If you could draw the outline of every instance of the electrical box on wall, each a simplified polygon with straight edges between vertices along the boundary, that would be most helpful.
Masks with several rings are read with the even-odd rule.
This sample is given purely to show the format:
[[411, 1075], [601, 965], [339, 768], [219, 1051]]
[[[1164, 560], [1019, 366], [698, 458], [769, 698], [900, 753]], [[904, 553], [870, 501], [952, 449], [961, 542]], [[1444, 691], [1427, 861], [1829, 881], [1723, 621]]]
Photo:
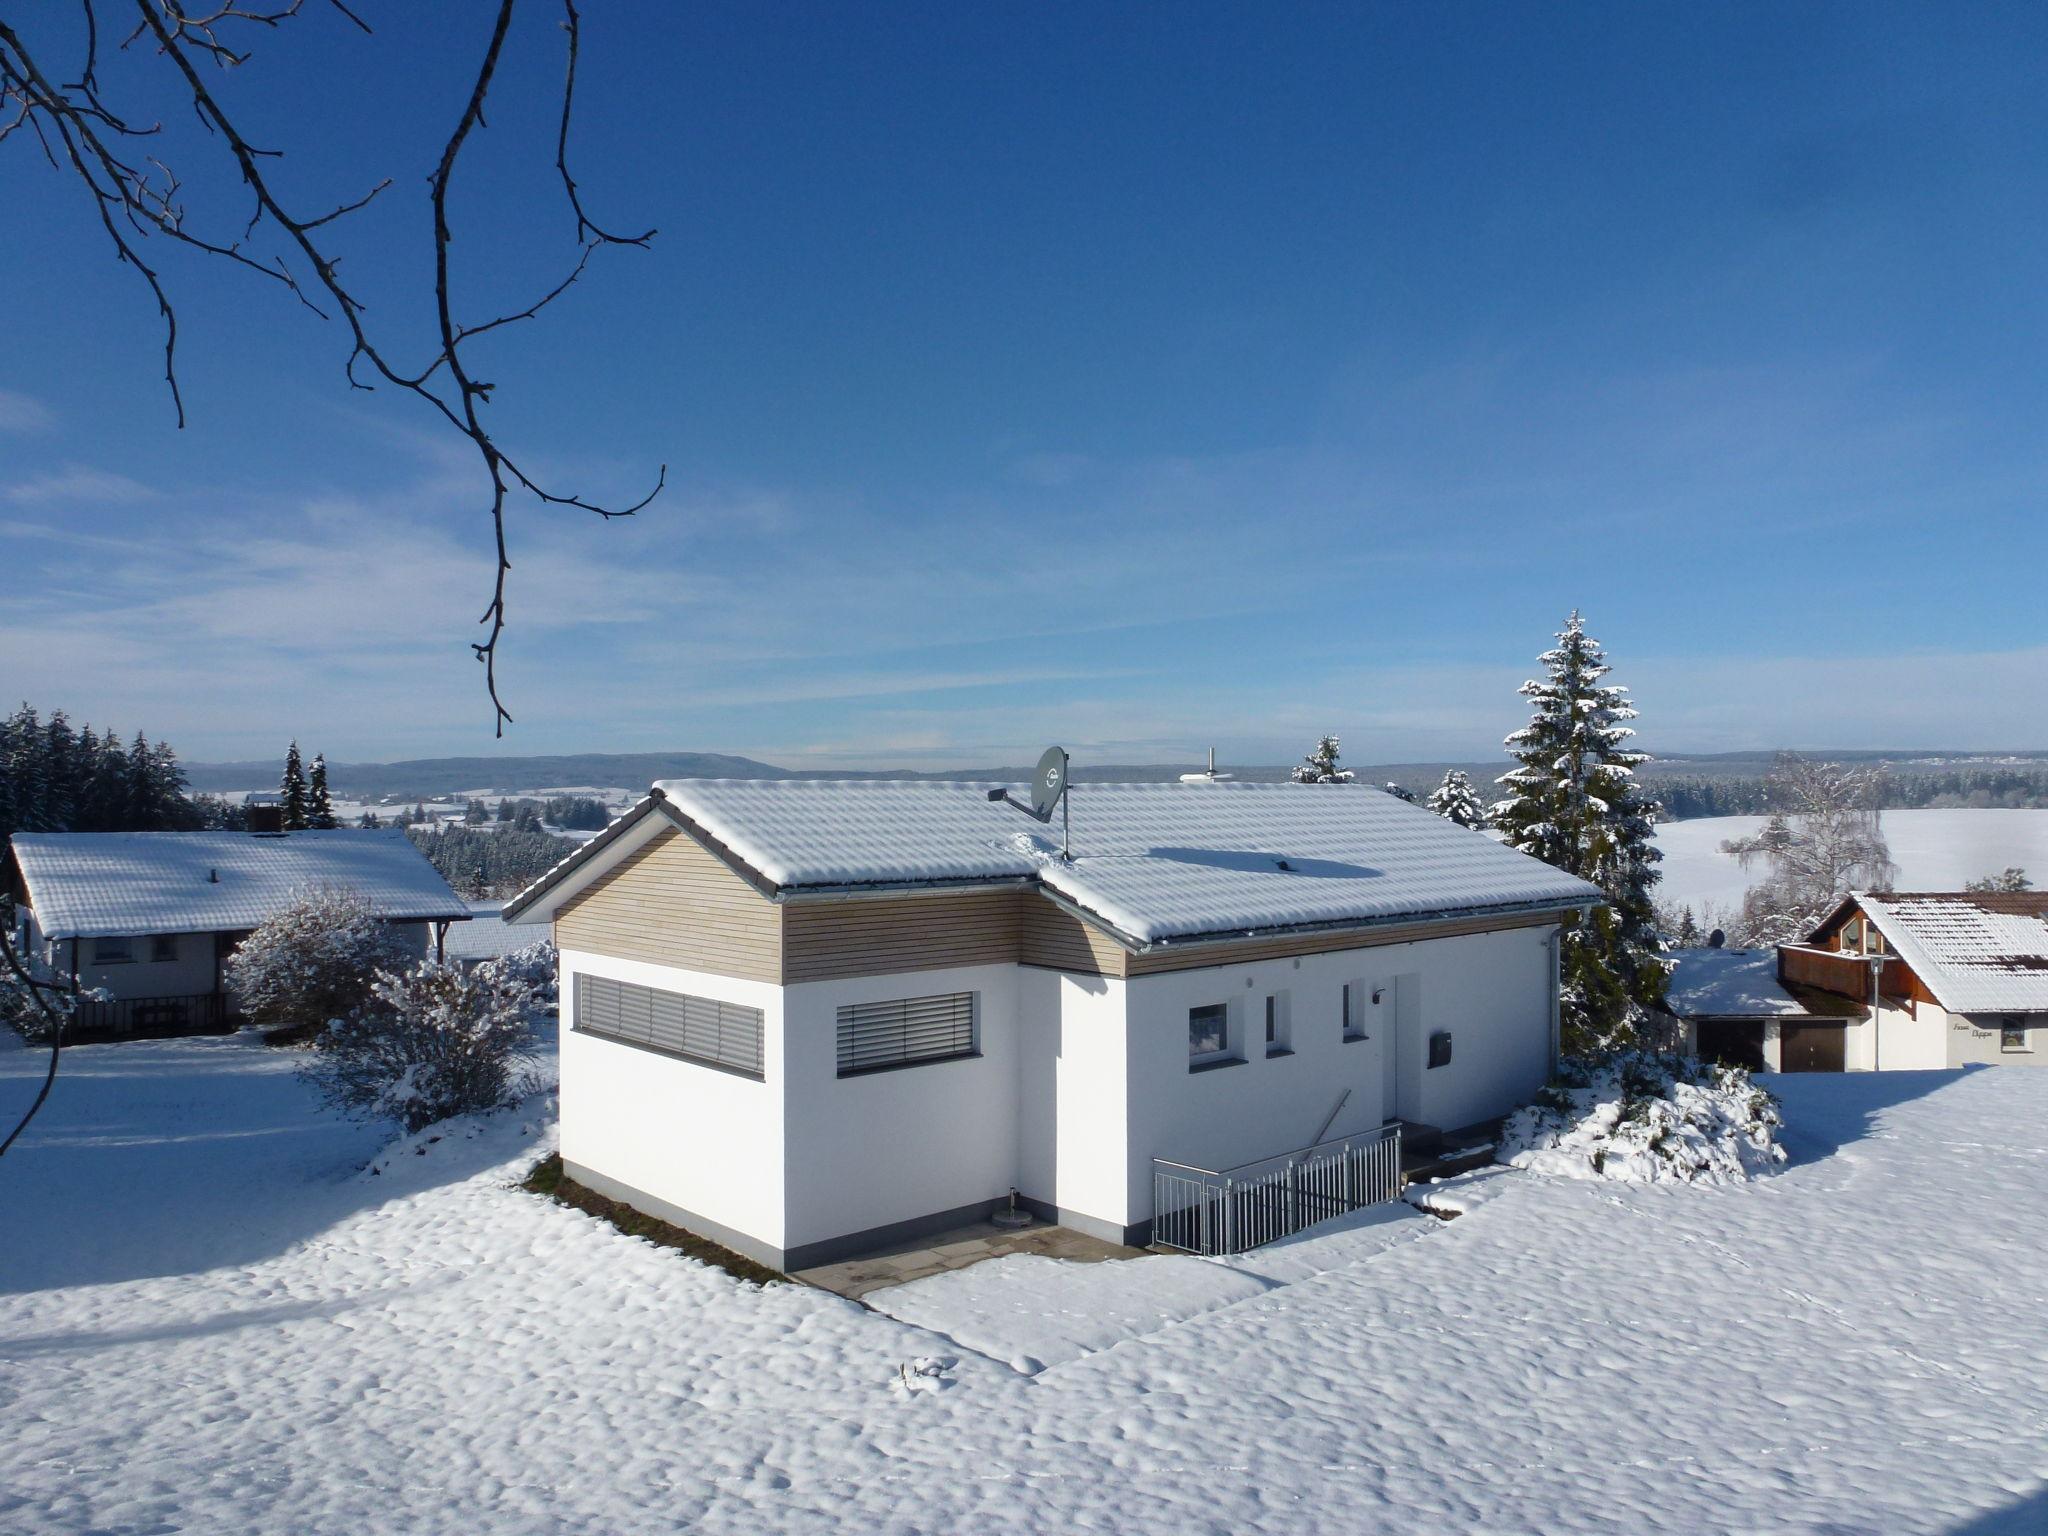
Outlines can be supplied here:
[[1446, 1031], [1431, 1032], [1428, 1041], [1427, 1066], [1432, 1069], [1449, 1065], [1452, 1059], [1453, 1047], [1452, 1033]]

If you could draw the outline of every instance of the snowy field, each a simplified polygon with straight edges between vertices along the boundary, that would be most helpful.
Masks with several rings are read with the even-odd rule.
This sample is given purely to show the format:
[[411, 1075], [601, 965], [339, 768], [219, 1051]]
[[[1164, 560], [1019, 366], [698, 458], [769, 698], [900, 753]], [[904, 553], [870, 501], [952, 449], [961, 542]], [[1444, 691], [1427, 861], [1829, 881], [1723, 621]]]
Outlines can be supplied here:
[[[2035, 1533], [2048, 1529], [2048, 1071], [1783, 1078], [1794, 1163], [1750, 1188], [1611, 1187], [1498, 1172], [1470, 1182], [1450, 1224], [1399, 1208], [1231, 1265], [1154, 1258], [1096, 1268], [1006, 1260], [878, 1297], [909, 1322], [798, 1287], [752, 1288], [511, 1187], [552, 1136], [546, 1101], [399, 1146], [314, 1111], [280, 1053], [231, 1039], [89, 1047], [75, 1054], [46, 1117], [0, 1172], [0, 1531], [253, 1533], [864, 1532], [1580, 1532]], [[38, 1058], [0, 1046], [0, 1113], [25, 1101]]]
[[[1958, 890], [1968, 881], [2015, 866], [2029, 870], [2037, 887], [2048, 887], [2048, 809], [1887, 810], [1880, 815], [1903, 890]], [[1722, 841], [1751, 834], [1765, 821], [1759, 815], [1683, 820], [1657, 828], [1657, 843], [1665, 854], [1657, 899], [1669, 905], [1738, 907], [1750, 882], [1737, 860], [1719, 852]]]

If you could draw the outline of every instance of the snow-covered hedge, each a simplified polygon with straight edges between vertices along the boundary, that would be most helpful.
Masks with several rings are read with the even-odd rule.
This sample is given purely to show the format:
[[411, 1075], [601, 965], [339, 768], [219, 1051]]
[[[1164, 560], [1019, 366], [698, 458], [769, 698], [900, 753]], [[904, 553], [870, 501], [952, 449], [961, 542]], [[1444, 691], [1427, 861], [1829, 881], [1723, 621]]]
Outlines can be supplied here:
[[346, 1016], [362, 1002], [379, 972], [402, 970], [414, 957], [371, 900], [349, 887], [314, 887], [296, 893], [288, 906], [257, 927], [224, 964], [224, 978], [239, 1012], [257, 1025], [299, 1032], [318, 1031], [331, 1020]]
[[509, 985], [523, 992], [530, 1007], [551, 1012], [558, 1004], [558, 955], [556, 945], [550, 940], [543, 938], [521, 948], [481, 962], [477, 969], [489, 972]]
[[531, 1067], [526, 1055], [528, 995], [524, 985], [482, 966], [468, 972], [424, 960], [403, 972], [378, 975], [367, 1000], [346, 1018], [332, 1020], [301, 1074], [330, 1105], [358, 1118], [395, 1120], [408, 1134], [447, 1117], [499, 1109], [532, 1090]]
[[1530, 1171], [1555, 1176], [1635, 1182], [1739, 1182], [1769, 1170], [1786, 1159], [1776, 1139], [1781, 1123], [1777, 1101], [1742, 1069], [1709, 1064], [1692, 1057], [1628, 1049], [1589, 1058], [1566, 1058], [1558, 1075], [1531, 1104], [1508, 1118], [1497, 1154], [1499, 1160]]

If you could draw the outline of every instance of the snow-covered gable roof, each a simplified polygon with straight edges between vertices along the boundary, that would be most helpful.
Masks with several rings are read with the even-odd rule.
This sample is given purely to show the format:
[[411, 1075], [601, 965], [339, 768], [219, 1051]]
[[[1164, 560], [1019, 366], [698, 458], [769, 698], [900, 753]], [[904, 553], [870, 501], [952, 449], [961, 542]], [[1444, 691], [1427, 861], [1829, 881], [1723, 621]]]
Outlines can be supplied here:
[[11, 842], [40, 928], [48, 937], [63, 938], [161, 933], [238, 931], [253, 928], [283, 908], [302, 888], [341, 885], [359, 891], [393, 920], [466, 919], [469, 909], [400, 828], [306, 830], [269, 836], [227, 831], [187, 832], [15, 834]]
[[[807, 890], [1010, 881], [1034, 882], [1138, 944], [1275, 929], [1573, 905], [1599, 899], [1596, 887], [1365, 785], [1244, 783], [1079, 785], [1070, 796], [1073, 862], [1060, 860], [1060, 821], [1041, 827], [1007, 804], [990, 802], [988, 784], [904, 781], [669, 780], [654, 786], [661, 803], [783, 896]], [[534, 898], [530, 891], [508, 904], [514, 914]]]
[[2048, 1012], [2048, 893], [1856, 893], [1853, 898], [1889, 945], [1930, 990], [1943, 1008], [1957, 1013]]
[[506, 924], [502, 919], [500, 902], [468, 902], [470, 920], [451, 927], [445, 939], [444, 954], [450, 961], [477, 961], [494, 958], [511, 953], [536, 942], [536, 934]]
[[1666, 1003], [1672, 1013], [1685, 1018], [1765, 1018], [1804, 1014], [1807, 1010], [1778, 982], [1778, 958], [1776, 950], [1693, 948], [1673, 951]]

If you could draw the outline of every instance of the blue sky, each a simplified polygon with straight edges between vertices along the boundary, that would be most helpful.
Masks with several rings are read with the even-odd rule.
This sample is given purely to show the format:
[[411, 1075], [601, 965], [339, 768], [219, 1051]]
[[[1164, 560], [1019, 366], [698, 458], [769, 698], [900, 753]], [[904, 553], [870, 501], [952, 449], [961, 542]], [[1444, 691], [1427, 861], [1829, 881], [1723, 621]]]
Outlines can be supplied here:
[[[160, 251], [180, 312], [188, 429], [174, 431], [147, 292], [105, 253], [78, 193], [13, 141], [0, 150], [0, 504], [0, 645], [10, 694], [174, 740], [189, 758], [268, 756], [290, 735], [337, 758], [692, 747], [815, 765], [1014, 763], [1055, 738], [1085, 759], [1288, 761], [1328, 729], [1361, 761], [1487, 756], [1523, 714], [1514, 690], [1566, 610], [1581, 605], [1641, 703], [1645, 745], [1673, 752], [1776, 746], [2048, 746], [2044, 407], [2048, 407], [2048, 119], [2037, 87], [2048, 13], [2028, 6], [691, 7], [592, 1], [585, 8], [581, 179], [600, 218], [662, 229], [651, 252], [606, 252], [580, 291], [488, 354], [500, 438], [565, 484], [626, 498], [664, 461], [671, 491], [628, 524], [515, 503], [508, 739], [496, 746], [467, 642], [486, 595], [488, 535], [473, 460], [413, 402], [345, 390], [340, 335], [253, 279]], [[310, 208], [398, 178], [343, 243], [379, 324], [418, 322], [426, 172], [481, 42], [482, 6], [365, 4], [374, 39], [318, 15], [264, 38], [226, 89]], [[548, 168], [560, 33], [538, 5], [516, 32], [501, 104], [458, 199], [457, 282], [479, 316], [549, 280], [574, 253]], [[196, 217], [225, 191], [171, 126]]]

